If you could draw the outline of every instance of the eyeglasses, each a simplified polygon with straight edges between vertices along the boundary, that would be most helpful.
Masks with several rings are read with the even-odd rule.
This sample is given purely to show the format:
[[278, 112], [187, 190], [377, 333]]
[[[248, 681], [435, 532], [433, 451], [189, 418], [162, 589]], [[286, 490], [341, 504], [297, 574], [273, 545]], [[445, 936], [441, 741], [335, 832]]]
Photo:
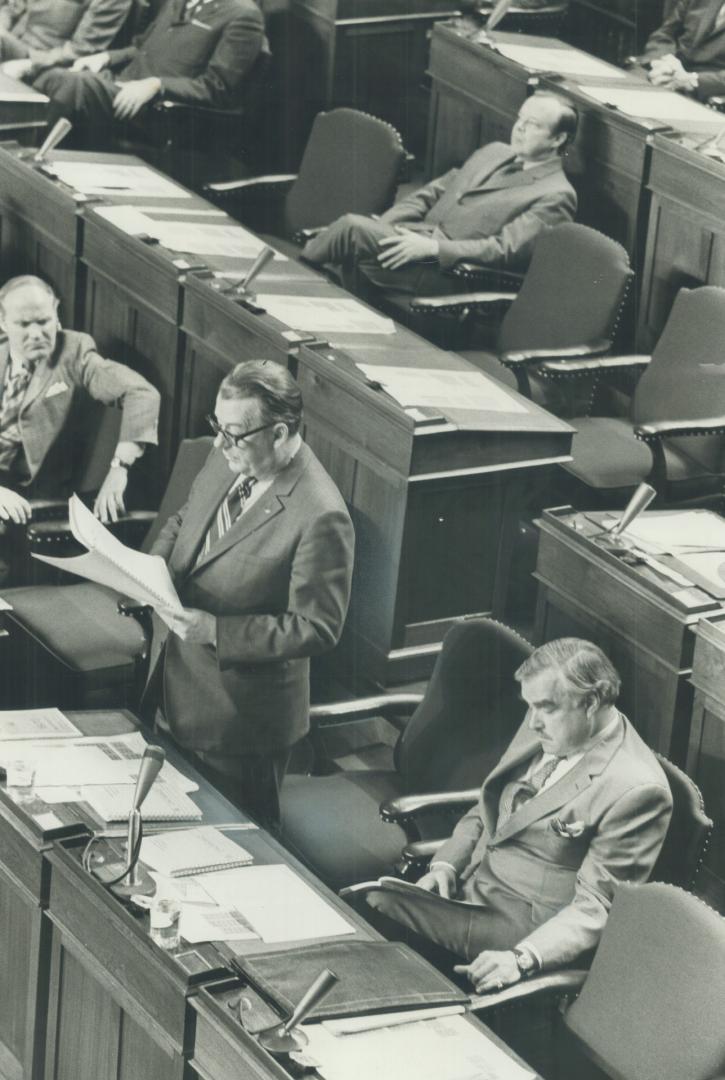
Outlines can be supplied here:
[[239, 447], [244, 444], [247, 438], [263, 430], [273, 427], [274, 423], [268, 423], [240, 434], [236, 434], [231, 432], [219, 424], [215, 416], [207, 415], [206, 419], [211, 429], [215, 436], [221, 436], [227, 444]]

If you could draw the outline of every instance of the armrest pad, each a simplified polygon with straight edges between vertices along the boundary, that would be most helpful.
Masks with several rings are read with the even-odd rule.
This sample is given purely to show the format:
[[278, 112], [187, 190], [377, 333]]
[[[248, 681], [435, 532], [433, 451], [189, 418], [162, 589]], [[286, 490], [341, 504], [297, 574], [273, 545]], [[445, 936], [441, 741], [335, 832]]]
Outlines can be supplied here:
[[547, 375], [565, 375], [627, 369], [646, 366], [651, 362], [651, 357], [647, 355], [627, 355], [629, 356], [606, 357], [578, 360], [547, 361], [542, 363], [540, 371]]
[[412, 841], [406, 844], [403, 850], [403, 858], [412, 864], [416, 864], [429, 861], [435, 854], [445, 841], [444, 839], [438, 839], [434, 840], [424, 840]]
[[412, 310], [431, 313], [444, 312], [459, 312], [471, 310], [485, 310], [496, 305], [510, 305], [516, 298], [517, 292], [474, 292], [444, 296], [422, 297], [414, 297], [411, 301], [410, 306]]
[[56, 520], [67, 518], [68, 510], [68, 499], [59, 500], [51, 499], [30, 499], [29, 502], [32, 509], [32, 520], [35, 522], [50, 520]]
[[401, 796], [384, 802], [380, 808], [380, 814], [383, 820], [390, 823], [402, 821], [412, 816], [419, 811], [432, 808], [443, 808], [468, 807], [476, 803], [480, 794], [480, 788], [475, 788], [462, 791], [457, 791]]
[[514, 984], [498, 992], [473, 996], [469, 1004], [470, 1011], [480, 1013], [507, 1004], [511, 1004], [535, 995], [548, 992], [561, 994], [574, 993], [580, 989], [587, 977], [589, 971], [578, 969], [565, 969], [537, 975]]
[[234, 181], [212, 183], [204, 185], [204, 192], [216, 194], [228, 194], [260, 187], [280, 187], [291, 184], [297, 178], [297, 174], [270, 174]]
[[654, 421], [634, 428], [634, 433], [637, 438], [646, 442], [655, 441], [664, 437], [717, 434], [725, 433], [725, 414], [715, 417], [692, 420], [672, 420]]
[[376, 695], [364, 698], [313, 706], [310, 710], [310, 722], [313, 728], [330, 726], [380, 715], [385, 716], [400, 714], [411, 715], [423, 700], [423, 695], [415, 693], [397, 693]]
[[524, 281], [524, 274], [485, 266], [479, 264], [462, 261], [457, 263], [450, 272], [452, 276], [461, 278], [482, 284], [487, 283], [492, 289], [509, 288], [518, 291]]
[[707, 105], [721, 112], [725, 111], [725, 96], [721, 95], [713, 95], [707, 99]]
[[192, 112], [202, 114], [218, 116], [240, 117], [244, 115], [243, 107], [226, 109], [209, 106], [200, 105], [188, 102], [166, 99], [161, 99], [153, 104], [154, 111], [159, 112], [170, 113], [174, 112], [180, 114]]
[[512, 368], [519, 365], [538, 363], [560, 359], [582, 359], [601, 356], [609, 350], [612, 344], [610, 339], [600, 339], [588, 344], [584, 344], [551, 348], [520, 350], [504, 352], [499, 357], [500, 362], [506, 366]]
[[[73, 539], [67, 515], [67, 501], [61, 505], [65, 511], [64, 517], [42, 519], [37, 521], [33, 519], [27, 527], [27, 535], [29, 540], [35, 540], [41, 543], [47, 543], [59, 540]], [[130, 511], [119, 518], [117, 522], [111, 522], [106, 525], [112, 533], [131, 525], [145, 525], [150, 526], [157, 516], [155, 511]]]

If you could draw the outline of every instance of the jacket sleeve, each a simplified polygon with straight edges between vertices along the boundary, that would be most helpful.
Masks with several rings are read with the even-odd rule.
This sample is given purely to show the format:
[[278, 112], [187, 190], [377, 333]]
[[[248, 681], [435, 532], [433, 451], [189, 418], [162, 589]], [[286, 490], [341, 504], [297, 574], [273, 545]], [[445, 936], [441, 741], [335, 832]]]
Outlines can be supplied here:
[[399, 201], [381, 216], [381, 221], [392, 224], [421, 221], [442, 195], [458, 173], [459, 169], [453, 169], [442, 176], [432, 181], [409, 196]]
[[545, 969], [570, 963], [582, 953], [596, 947], [606, 921], [617, 884], [623, 881], [637, 882], [647, 880], [662, 846], [671, 815], [672, 801], [669, 790], [657, 784], [646, 784], [631, 790], [618, 799], [601, 820], [577, 875], [574, 897], [570, 903], [533, 931], [521, 944], [530, 944], [540, 956]]
[[341, 635], [349, 599], [353, 563], [354, 535], [351, 520], [345, 510], [334, 510], [320, 515], [301, 537], [292, 558], [287, 610], [279, 614], [217, 615], [217, 658], [221, 672], [239, 663], [251, 663], [313, 656], [333, 647]]
[[667, 55], [676, 53], [680, 36], [684, 29], [686, 15], [692, 0], [678, 0], [669, 15], [663, 22], [660, 27], [651, 34], [645, 46], [643, 57], [650, 60]]
[[478, 801], [458, 822], [450, 838], [436, 851], [432, 863], [446, 863], [454, 869], [459, 877], [470, 861], [471, 857], [485, 830], [483, 815], [482, 791]]
[[710, 71], [698, 70], [698, 85], [695, 91], [695, 95], [698, 100], [705, 101], [711, 97], [717, 95], [725, 94], [725, 66], [719, 69]]
[[542, 196], [527, 210], [510, 221], [497, 234], [475, 239], [452, 240], [438, 234], [439, 252], [438, 258], [441, 268], [450, 269], [461, 260], [471, 261], [492, 267], [514, 267], [527, 264], [532, 252], [534, 241], [542, 230], [572, 220], [576, 214], [577, 201], [573, 190], [563, 190]]
[[102, 358], [91, 345], [83, 349], [78, 360], [77, 380], [95, 400], [107, 405], [118, 405], [123, 409], [119, 440], [156, 444], [158, 440], [158, 419], [160, 407], [160, 394], [141, 375], [122, 364]]
[[71, 38], [55, 48], [43, 51], [32, 51], [32, 58], [37, 69], [72, 64], [78, 57], [92, 54], [106, 50], [122, 27], [131, 7], [131, 0], [92, 0], [81, 17]]
[[251, 5], [249, 10], [229, 22], [225, 28], [203, 74], [196, 77], [174, 76], [161, 77], [163, 96], [191, 104], [214, 106], [228, 105], [265, 45], [262, 13]]

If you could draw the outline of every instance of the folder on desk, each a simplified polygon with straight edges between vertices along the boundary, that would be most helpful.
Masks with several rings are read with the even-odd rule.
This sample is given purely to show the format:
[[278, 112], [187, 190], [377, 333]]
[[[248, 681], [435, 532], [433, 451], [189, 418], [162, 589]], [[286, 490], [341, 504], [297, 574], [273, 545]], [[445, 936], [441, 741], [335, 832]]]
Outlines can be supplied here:
[[401, 943], [349, 941], [290, 949], [282, 952], [266, 953], [235, 958], [234, 964], [251, 984], [286, 1012], [290, 1013], [322, 969], [329, 968], [338, 976], [338, 982], [308, 1017], [319, 1020], [397, 1009], [430, 1007], [468, 1002], [468, 996], [407, 946]]

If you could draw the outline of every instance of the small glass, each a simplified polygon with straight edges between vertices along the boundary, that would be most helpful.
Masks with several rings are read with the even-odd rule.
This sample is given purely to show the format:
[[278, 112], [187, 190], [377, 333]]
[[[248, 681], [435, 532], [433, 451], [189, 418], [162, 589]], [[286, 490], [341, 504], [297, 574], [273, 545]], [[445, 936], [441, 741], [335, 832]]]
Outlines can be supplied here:
[[6, 786], [9, 788], [30, 788], [34, 785], [35, 770], [33, 766], [30, 762], [19, 759], [6, 762]]
[[180, 920], [181, 906], [177, 897], [167, 892], [157, 890], [150, 907], [150, 936], [155, 943], [165, 950], [172, 950], [179, 946], [180, 940]]

